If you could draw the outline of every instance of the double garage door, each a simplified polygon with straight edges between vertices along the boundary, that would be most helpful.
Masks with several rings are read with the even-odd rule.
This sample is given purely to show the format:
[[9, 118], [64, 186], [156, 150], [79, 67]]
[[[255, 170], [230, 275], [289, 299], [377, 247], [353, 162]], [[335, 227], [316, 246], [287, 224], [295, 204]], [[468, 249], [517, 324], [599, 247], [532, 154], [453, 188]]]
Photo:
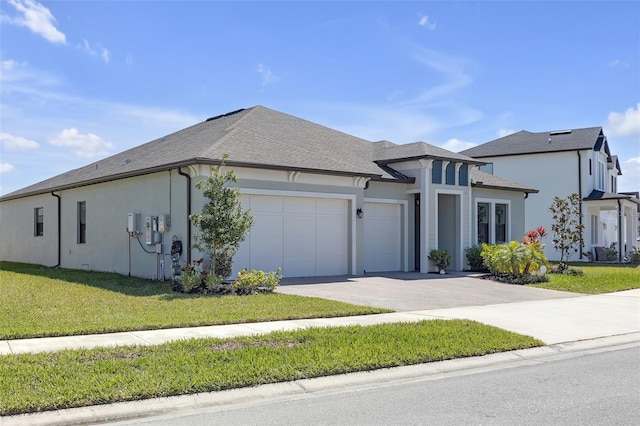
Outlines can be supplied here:
[[234, 259], [234, 275], [243, 268], [273, 271], [280, 267], [284, 276], [298, 277], [349, 274], [349, 260], [348, 241], [349, 229], [348, 200], [335, 199], [252, 195], [246, 195], [241, 197], [244, 209], [250, 208], [254, 219], [254, 224], [247, 238], [241, 245]]

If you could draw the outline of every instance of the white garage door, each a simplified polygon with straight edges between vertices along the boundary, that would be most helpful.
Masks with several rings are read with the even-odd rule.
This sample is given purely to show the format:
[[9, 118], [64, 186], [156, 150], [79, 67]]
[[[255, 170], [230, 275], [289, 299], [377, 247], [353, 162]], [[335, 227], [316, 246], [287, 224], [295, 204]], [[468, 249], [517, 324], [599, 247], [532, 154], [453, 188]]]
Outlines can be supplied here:
[[243, 268], [271, 271], [280, 267], [284, 276], [294, 277], [348, 274], [348, 200], [313, 198], [250, 195], [242, 197], [243, 208], [250, 208], [254, 219], [254, 224], [247, 239], [242, 243], [234, 259], [234, 275]]
[[364, 203], [364, 210], [365, 248], [365, 272], [397, 271], [401, 270], [401, 204], [379, 203]]

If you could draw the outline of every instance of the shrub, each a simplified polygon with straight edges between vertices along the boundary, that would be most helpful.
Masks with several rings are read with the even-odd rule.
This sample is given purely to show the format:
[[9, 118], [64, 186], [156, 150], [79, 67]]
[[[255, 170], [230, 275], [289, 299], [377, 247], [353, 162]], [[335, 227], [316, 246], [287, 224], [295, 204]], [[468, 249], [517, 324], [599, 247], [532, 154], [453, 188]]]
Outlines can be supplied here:
[[640, 247], [633, 247], [633, 250], [629, 252], [628, 253], [627, 255], [630, 262], [636, 264], [640, 264]]
[[618, 255], [619, 253], [616, 247], [616, 243], [612, 242], [609, 247], [605, 248], [605, 253], [607, 262], [608, 261], [614, 261], [618, 259]]
[[443, 270], [447, 267], [451, 265], [452, 259], [448, 251], [444, 249], [440, 250], [434, 249], [430, 251], [428, 258], [430, 260], [437, 266], [438, 270]]
[[253, 270], [249, 273], [245, 269], [238, 273], [238, 279], [231, 284], [232, 287], [236, 294], [251, 294], [267, 292], [272, 292], [278, 285], [283, 276], [280, 273], [281, 269], [279, 267], [278, 270], [267, 273], [260, 270]]
[[516, 278], [520, 278], [530, 275], [535, 271], [539, 270], [542, 265], [548, 265], [548, 262], [543, 252], [543, 245], [538, 242], [531, 242], [524, 244], [517, 241], [512, 241], [508, 243], [495, 245], [482, 244], [481, 255], [485, 264], [492, 275], [507, 275]]
[[470, 270], [475, 271], [479, 271], [488, 270], [484, 263], [484, 260], [481, 255], [482, 251], [482, 246], [477, 246], [476, 245], [469, 247], [465, 248], [465, 253]]

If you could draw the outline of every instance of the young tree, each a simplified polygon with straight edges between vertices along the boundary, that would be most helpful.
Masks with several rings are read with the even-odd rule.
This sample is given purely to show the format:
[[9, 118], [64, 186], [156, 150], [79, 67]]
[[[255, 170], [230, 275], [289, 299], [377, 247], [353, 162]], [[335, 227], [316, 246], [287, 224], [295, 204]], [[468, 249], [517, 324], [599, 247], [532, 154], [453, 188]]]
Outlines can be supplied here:
[[553, 202], [549, 209], [552, 213], [552, 217], [555, 223], [552, 224], [551, 229], [553, 233], [552, 243], [554, 247], [561, 255], [559, 268], [562, 272], [568, 268], [567, 263], [571, 256], [583, 248], [583, 233], [584, 225], [579, 221], [582, 216], [580, 209], [580, 198], [578, 194], [574, 193], [565, 199], [555, 197]]
[[220, 165], [212, 168], [210, 176], [205, 180], [197, 182], [195, 186], [203, 191], [203, 195], [209, 200], [199, 212], [190, 215], [190, 220], [201, 231], [193, 235], [193, 246], [209, 255], [211, 259], [210, 273], [224, 279], [231, 275], [231, 263], [233, 256], [237, 251], [241, 242], [245, 239], [253, 223], [253, 218], [249, 210], [243, 211], [240, 201], [240, 193], [238, 188], [228, 184], [234, 184], [238, 181], [233, 170], [223, 172], [224, 162], [229, 157], [225, 154]]

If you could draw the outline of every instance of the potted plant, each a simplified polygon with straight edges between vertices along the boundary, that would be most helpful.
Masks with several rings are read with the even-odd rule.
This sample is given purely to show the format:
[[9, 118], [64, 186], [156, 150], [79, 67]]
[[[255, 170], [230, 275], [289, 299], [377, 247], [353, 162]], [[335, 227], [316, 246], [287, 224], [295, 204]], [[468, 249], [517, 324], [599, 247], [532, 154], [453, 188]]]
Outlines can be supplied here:
[[430, 251], [428, 259], [432, 261], [436, 266], [440, 274], [445, 274], [446, 267], [450, 266], [452, 262], [452, 258], [448, 251], [444, 249], [440, 250], [434, 249]]

